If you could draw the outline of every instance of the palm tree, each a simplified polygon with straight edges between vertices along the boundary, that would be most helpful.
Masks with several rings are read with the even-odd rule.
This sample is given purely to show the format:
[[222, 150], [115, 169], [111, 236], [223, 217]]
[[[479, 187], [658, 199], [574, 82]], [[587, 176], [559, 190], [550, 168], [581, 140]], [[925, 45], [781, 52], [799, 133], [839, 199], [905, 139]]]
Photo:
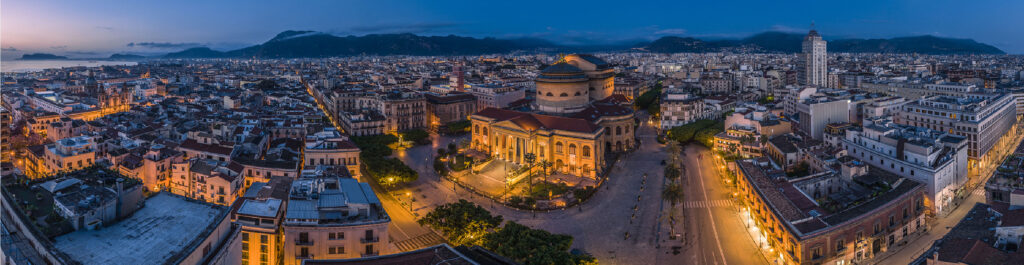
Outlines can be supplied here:
[[684, 197], [682, 185], [675, 183], [670, 183], [665, 185], [663, 189], [662, 194], [663, 199], [670, 202], [673, 207], [678, 203], [682, 201]]
[[673, 164], [677, 163], [679, 159], [679, 154], [681, 153], [682, 149], [680, 143], [674, 140], [669, 140], [666, 147], [668, 154], [669, 152], [669, 157]]
[[527, 168], [528, 174], [530, 192], [532, 192], [533, 184], [533, 175], [532, 171], [534, 166], [534, 162], [536, 161], [536, 155], [532, 153], [528, 153], [524, 154], [524, 161], [527, 165], [528, 169]]
[[541, 159], [539, 162], [539, 166], [543, 167], [544, 181], [547, 182], [547, 179], [548, 173], [547, 169], [553, 165], [552, 162], [551, 162], [546, 159]]

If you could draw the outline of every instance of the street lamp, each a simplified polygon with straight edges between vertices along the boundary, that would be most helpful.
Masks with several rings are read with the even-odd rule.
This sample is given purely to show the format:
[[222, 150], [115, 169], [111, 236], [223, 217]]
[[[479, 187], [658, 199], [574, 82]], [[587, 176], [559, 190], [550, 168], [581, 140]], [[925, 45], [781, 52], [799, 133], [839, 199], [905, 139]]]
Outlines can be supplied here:
[[409, 198], [409, 211], [412, 212], [413, 210], [412, 203], [412, 199], [411, 192], [406, 192], [406, 196], [410, 197]]

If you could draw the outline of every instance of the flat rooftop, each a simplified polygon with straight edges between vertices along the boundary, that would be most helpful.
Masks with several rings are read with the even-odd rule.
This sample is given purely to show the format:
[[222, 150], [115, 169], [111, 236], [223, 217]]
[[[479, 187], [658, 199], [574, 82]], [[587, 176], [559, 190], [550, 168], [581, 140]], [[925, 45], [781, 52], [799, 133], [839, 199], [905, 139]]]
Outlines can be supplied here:
[[128, 218], [98, 230], [81, 230], [60, 236], [55, 239], [55, 248], [65, 253], [82, 264], [163, 264], [168, 261], [178, 259], [191, 251], [191, 243], [198, 238], [207, 236], [210, 232], [208, 228], [225, 216], [228, 208], [189, 201], [177, 196], [161, 193], [146, 200], [146, 205]]

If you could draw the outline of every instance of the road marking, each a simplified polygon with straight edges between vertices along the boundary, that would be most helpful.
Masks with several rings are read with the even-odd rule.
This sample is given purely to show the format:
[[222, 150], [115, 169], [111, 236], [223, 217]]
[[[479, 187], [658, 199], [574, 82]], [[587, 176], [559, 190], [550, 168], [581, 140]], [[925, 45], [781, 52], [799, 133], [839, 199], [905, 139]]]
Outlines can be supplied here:
[[435, 233], [429, 232], [400, 242], [395, 242], [395, 245], [400, 251], [405, 252], [439, 244], [444, 243], [444, 239]]
[[[716, 225], [713, 219], [713, 215], [709, 206], [707, 210], [709, 217], [713, 220], [710, 222], [713, 229], [714, 236], [719, 252], [722, 256], [723, 264], [728, 264], [724, 256], [724, 252], [722, 249], [720, 240], [718, 236]], [[704, 199], [704, 202], [708, 200], [703, 180], [701, 162], [700, 164], [699, 159], [697, 164], [698, 170], [698, 177]]]
[[684, 208], [705, 208], [724, 207], [728, 207], [734, 204], [732, 200], [723, 199], [723, 200], [698, 201], [684, 201]]

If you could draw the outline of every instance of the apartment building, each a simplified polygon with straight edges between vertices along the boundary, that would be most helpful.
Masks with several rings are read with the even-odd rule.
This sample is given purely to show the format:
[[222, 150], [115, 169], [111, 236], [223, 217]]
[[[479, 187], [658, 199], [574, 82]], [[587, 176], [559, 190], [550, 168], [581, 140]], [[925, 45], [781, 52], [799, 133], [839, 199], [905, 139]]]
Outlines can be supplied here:
[[972, 94], [966, 97], [957, 97], [940, 95], [930, 96], [902, 105], [898, 114], [893, 118], [896, 123], [927, 128], [966, 137], [968, 142], [968, 156], [980, 164], [997, 163], [996, 158], [988, 154], [1004, 136], [1013, 129], [1016, 122], [1016, 108], [1013, 97], [1002, 92], [994, 94]]
[[368, 184], [358, 182], [354, 179], [335, 176], [322, 176], [311, 178], [301, 178], [292, 182], [282, 227], [284, 236], [284, 265], [299, 265], [304, 260], [327, 259], [340, 259], [378, 256], [392, 252], [388, 246], [388, 226], [391, 221], [378, 199]]
[[96, 159], [96, 145], [92, 137], [88, 136], [78, 136], [59, 140], [54, 143], [46, 145], [45, 149], [44, 162], [45, 167], [41, 168], [43, 174], [47, 175], [60, 172], [74, 171], [88, 167], [95, 163]]
[[886, 171], [924, 183], [928, 196], [925, 203], [928, 208], [936, 213], [942, 213], [951, 205], [956, 194], [968, 180], [967, 170], [968, 158], [966, 137], [920, 127], [899, 125], [886, 118], [878, 118], [873, 120], [865, 120], [863, 127], [850, 127], [846, 129], [845, 136], [840, 145], [848, 151], [849, 155]]
[[241, 195], [243, 187], [243, 178], [241, 174], [243, 167], [237, 163], [224, 162], [211, 159], [194, 158], [189, 160], [171, 164], [170, 192], [189, 198], [219, 205], [230, 205]]
[[660, 126], [662, 130], [667, 130], [677, 126], [681, 126], [699, 120], [709, 118], [703, 99], [680, 90], [669, 89], [662, 93], [660, 104], [661, 111], [660, 116]]
[[303, 152], [304, 160], [303, 168], [314, 168], [321, 165], [330, 166], [342, 166], [346, 167], [350, 175], [358, 179], [361, 176], [360, 171], [360, 150], [348, 137], [342, 136], [340, 132], [332, 129], [328, 129], [311, 135], [306, 136]]

